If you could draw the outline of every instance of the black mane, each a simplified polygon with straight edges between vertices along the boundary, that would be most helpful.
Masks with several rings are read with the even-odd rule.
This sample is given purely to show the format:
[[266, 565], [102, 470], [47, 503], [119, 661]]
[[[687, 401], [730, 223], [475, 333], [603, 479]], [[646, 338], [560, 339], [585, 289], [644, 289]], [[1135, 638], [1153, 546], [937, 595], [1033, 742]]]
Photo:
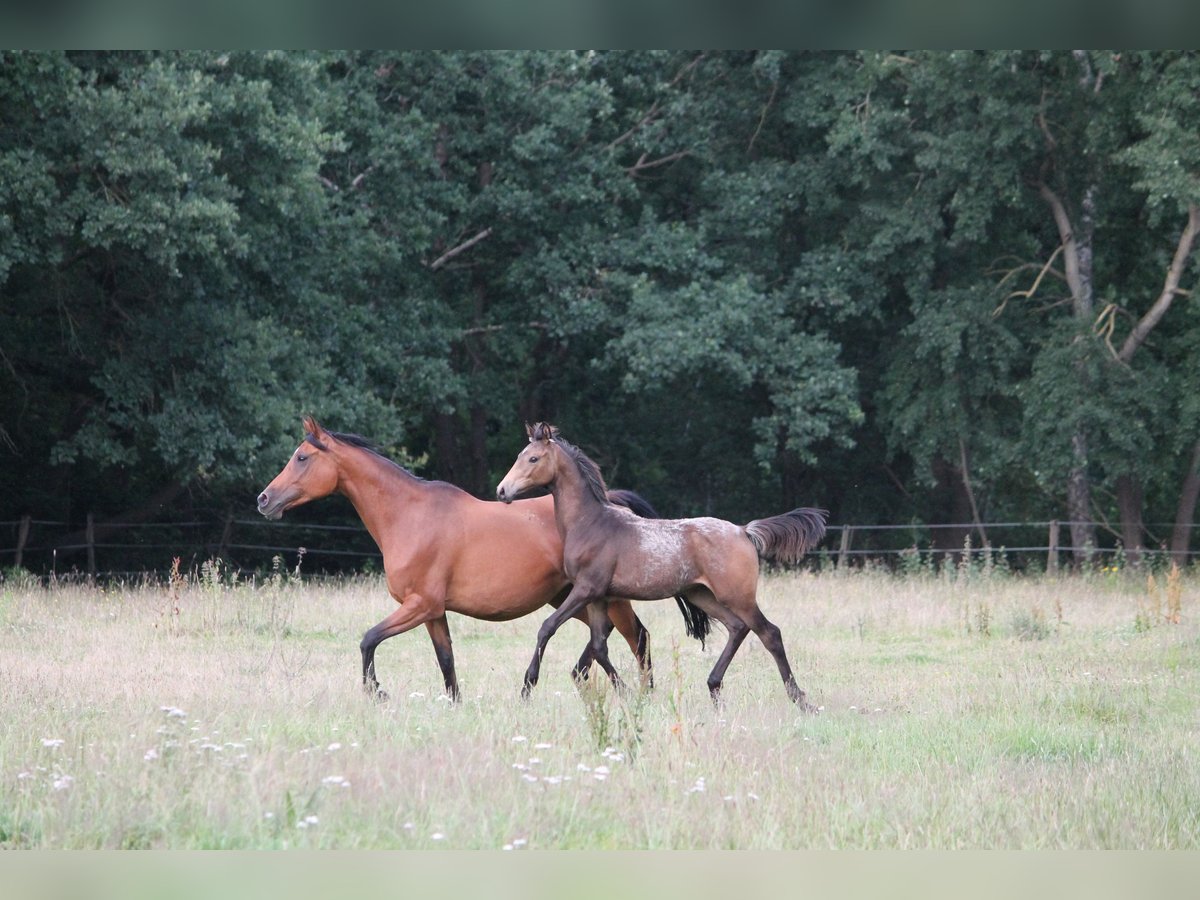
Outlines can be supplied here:
[[582, 450], [560, 437], [556, 437], [555, 442], [561, 446], [575, 464], [591, 494], [602, 503], [609, 504], [608, 489], [598, 465], [585, 454]]
[[[375, 441], [360, 435], [352, 433], [345, 433], [327, 430], [326, 434], [339, 443], [362, 449], [368, 452], [393, 466], [408, 477], [421, 481], [426, 480], [421, 478], [385, 455]], [[311, 433], [306, 436], [308, 441], [321, 449], [326, 449]]]

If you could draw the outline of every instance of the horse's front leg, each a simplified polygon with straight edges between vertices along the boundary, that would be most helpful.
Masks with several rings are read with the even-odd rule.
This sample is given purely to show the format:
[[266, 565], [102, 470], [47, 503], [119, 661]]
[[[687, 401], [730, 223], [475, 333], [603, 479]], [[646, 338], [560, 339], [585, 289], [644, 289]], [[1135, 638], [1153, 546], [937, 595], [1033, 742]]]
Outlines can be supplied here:
[[[538, 680], [541, 661], [548, 641], [556, 632], [563, 622], [581, 612], [589, 602], [600, 597], [600, 592], [575, 583], [566, 599], [543, 623], [539, 630], [534, 655], [526, 672], [522, 689], [522, 697], [527, 698]], [[592, 646], [592, 656], [596, 655]]]
[[[360, 644], [362, 659], [364, 691], [382, 701], [388, 700], [388, 696], [380, 687], [376, 677], [374, 659], [376, 649], [384, 640], [445, 616], [444, 604], [416, 593], [408, 593], [399, 601], [400, 605], [388, 616], [365, 633]], [[442, 652], [431, 629], [440, 664], [442, 662]], [[451, 674], [453, 670], [452, 655], [450, 658]], [[446, 652], [449, 652], [447, 627], [447, 639]], [[447, 671], [443, 664], [443, 675]], [[450, 692], [450, 683], [446, 688]]]
[[446, 691], [450, 699], [455, 702], [460, 701], [460, 693], [456, 677], [451, 638], [446, 616], [444, 615], [425, 623], [434, 646], [436, 657], [443, 676]]
[[612, 626], [608, 613], [607, 600], [603, 597], [588, 603], [587, 608], [588, 620], [591, 632], [590, 639], [591, 655], [607, 674], [616, 688], [623, 690], [624, 684], [609, 658], [607, 651], [607, 638]]

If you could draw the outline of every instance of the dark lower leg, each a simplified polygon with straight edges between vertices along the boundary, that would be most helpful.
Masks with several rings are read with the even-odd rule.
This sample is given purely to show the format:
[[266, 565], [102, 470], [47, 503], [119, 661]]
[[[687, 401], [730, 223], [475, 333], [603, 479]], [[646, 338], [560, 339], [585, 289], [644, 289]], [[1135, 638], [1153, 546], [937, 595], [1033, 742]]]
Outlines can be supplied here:
[[590, 649], [594, 659], [608, 675], [614, 686], [619, 688], [623, 687], [620, 677], [610, 660], [607, 651], [607, 636], [612, 627], [607, 612], [607, 604], [603, 599], [588, 604], [588, 617], [591, 630], [591, 638]]
[[457, 682], [450, 634], [446, 617], [442, 616], [425, 624], [434, 646], [436, 657], [443, 676], [446, 691], [451, 700], [456, 702], [461, 698]]
[[719, 704], [721, 687], [726, 669], [749, 632], [749, 628], [741, 620], [725, 624], [728, 630], [728, 637], [726, 645], [709, 675], [707, 682], [713, 702]]
[[816, 711], [815, 707], [807, 701], [805, 693], [797, 684], [787, 658], [780, 630], [758, 610], [753, 626], [754, 631], [775, 660], [789, 698], [793, 702], [807, 711]]

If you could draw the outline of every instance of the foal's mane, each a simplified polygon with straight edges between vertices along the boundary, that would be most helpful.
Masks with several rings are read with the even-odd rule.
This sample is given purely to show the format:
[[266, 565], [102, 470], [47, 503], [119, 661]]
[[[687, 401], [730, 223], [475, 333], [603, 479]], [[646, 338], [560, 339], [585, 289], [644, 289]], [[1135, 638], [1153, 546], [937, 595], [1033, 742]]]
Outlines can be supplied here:
[[561, 447], [577, 468], [589, 492], [601, 503], [610, 504], [607, 487], [598, 465], [576, 446], [561, 437], [557, 428], [546, 423], [539, 423], [533, 427], [531, 435], [533, 439], [547, 439]]

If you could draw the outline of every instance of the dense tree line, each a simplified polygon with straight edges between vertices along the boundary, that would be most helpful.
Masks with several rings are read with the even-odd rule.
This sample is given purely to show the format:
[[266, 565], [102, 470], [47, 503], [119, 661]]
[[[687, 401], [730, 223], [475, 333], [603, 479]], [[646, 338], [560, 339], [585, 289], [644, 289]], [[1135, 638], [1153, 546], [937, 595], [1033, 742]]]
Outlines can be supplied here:
[[668, 515], [710, 513], [741, 520], [802, 504], [829, 506], [835, 523], [1071, 519], [1074, 547], [1110, 539], [1084, 522], [1106, 521], [1127, 546], [1188, 547], [1200, 483], [1200, 317], [1194, 297], [1200, 204], [1200, 56], [1189, 53], [1039, 52], [675, 52], [0, 53], [0, 518], [163, 515], [179, 507], [244, 508], [297, 444], [301, 412], [373, 438], [419, 471], [488, 496], [523, 440], [523, 421], [549, 419], [602, 463], [611, 482], [643, 491]]

